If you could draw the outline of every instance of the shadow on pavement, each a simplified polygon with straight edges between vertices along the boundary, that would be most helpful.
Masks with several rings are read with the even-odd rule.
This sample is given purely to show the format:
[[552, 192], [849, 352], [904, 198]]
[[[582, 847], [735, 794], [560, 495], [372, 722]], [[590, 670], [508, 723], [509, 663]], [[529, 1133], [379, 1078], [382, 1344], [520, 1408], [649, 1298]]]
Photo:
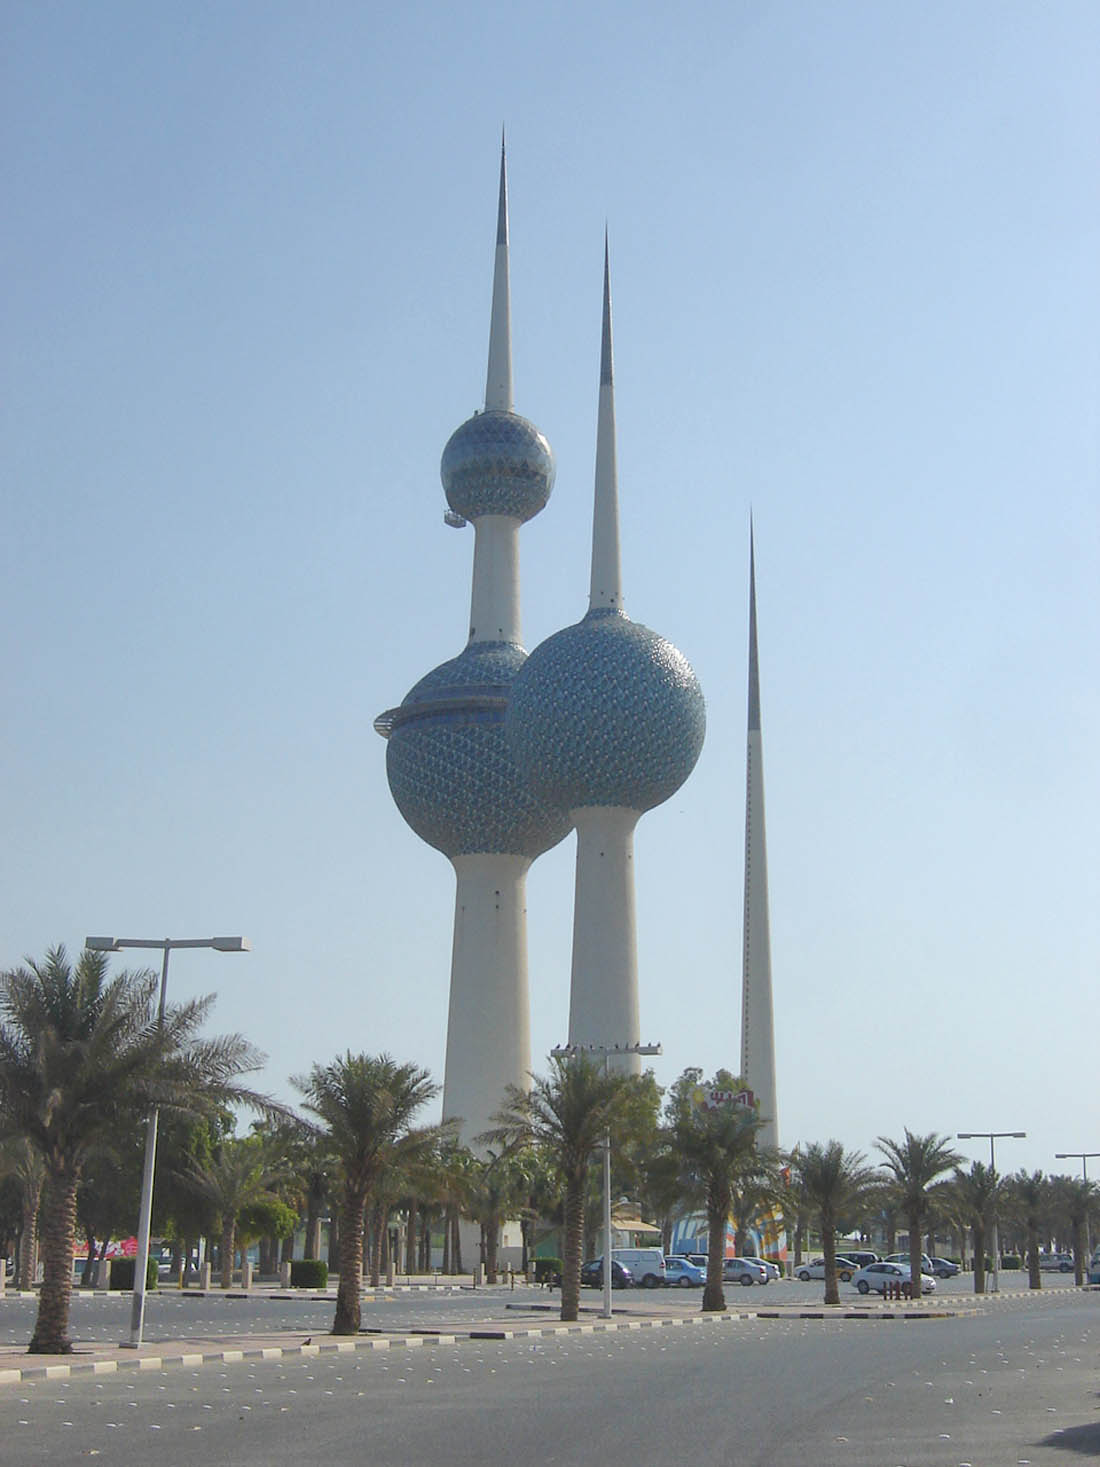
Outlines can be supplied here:
[[1079, 1426], [1067, 1428], [1044, 1438], [1034, 1445], [1064, 1450], [1088, 1456], [1100, 1457], [1100, 1422], [1093, 1422]]

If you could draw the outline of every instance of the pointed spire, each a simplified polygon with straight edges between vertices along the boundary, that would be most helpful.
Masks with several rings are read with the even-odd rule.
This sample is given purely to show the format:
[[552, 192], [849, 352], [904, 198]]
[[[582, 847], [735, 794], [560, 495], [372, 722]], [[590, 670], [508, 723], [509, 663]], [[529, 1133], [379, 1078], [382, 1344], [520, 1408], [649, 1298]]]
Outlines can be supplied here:
[[608, 609], [622, 611], [622, 596], [618, 517], [618, 501], [609, 254], [608, 236], [605, 228], [605, 248], [601, 361], [596, 456], [592, 562], [589, 610]]
[[508, 239], [508, 210], [505, 141], [502, 129], [500, 177], [495, 261], [488, 363], [485, 400], [486, 410], [513, 411], [510, 318], [510, 299]]
[[754, 552], [754, 535], [752, 517], [750, 512], [750, 596], [749, 619], [749, 676], [748, 699], [748, 732], [760, 732], [761, 726], [756, 611], [755, 573]]

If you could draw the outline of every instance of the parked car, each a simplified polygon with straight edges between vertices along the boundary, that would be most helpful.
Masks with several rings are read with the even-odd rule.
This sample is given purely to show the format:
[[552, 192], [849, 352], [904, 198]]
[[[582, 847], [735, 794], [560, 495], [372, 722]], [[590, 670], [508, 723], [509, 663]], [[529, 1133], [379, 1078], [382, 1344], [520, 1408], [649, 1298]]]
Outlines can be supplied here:
[[[603, 1258], [599, 1257], [587, 1261], [581, 1266], [580, 1279], [581, 1286], [603, 1287]], [[633, 1276], [628, 1268], [613, 1257], [612, 1262], [611, 1283], [613, 1289], [629, 1288], [633, 1286]]]
[[665, 1256], [665, 1281], [667, 1287], [703, 1287], [706, 1282], [706, 1271], [685, 1258], [677, 1256]]
[[724, 1259], [722, 1276], [724, 1282], [736, 1282], [744, 1286], [750, 1286], [756, 1284], [766, 1285], [768, 1281], [768, 1271], [758, 1258], [739, 1258], [735, 1257]]
[[750, 1261], [759, 1263], [764, 1267], [767, 1272], [769, 1282], [782, 1278], [782, 1272], [779, 1266], [767, 1259], [753, 1256]]
[[1094, 1252], [1089, 1264], [1087, 1274], [1087, 1282], [1090, 1284], [1100, 1284], [1100, 1247]]
[[[796, 1271], [796, 1275], [802, 1282], [807, 1282], [813, 1279], [824, 1279], [826, 1275], [825, 1258], [818, 1257], [807, 1263], [802, 1263]], [[848, 1258], [838, 1255], [836, 1259], [837, 1276], [841, 1281], [850, 1282], [858, 1270], [858, 1265]]]
[[[888, 1288], [899, 1284], [903, 1286], [910, 1284], [911, 1278], [910, 1267], [905, 1264], [885, 1260], [867, 1266], [857, 1271], [853, 1277], [852, 1282], [859, 1292], [865, 1295], [873, 1291], [885, 1294]], [[936, 1288], [936, 1279], [931, 1275], [922, 1273], [920, 1280], [920, 1290], [922, 1294], [934, 1292]]]
[[932, 1266], [932, 1272], [935, 1277], [944, 1279], [956, 1276], [960, 1273], [960, 1265], [954, 1261], [933, 1256], [930, 1261]]
[[[905, 1265], [910, 1265], [910, 1256], [908, 1252], [897, 1252], [886, 1256], [883, 1261]], [[921, 1253], [921, 1270], [923, 1274], [933, 1275], [933, 1262], [929, 1255]]]
[[856, 1263], [857, 1267], [864, 1267], [872, 1263], [882, 1261], [881, 1256], [876, 1252], [869, 1250], [854, 1249], [843, 1247], [841, 1251], [844, 1257]]
[[663, 1287], [665, 1283], [664, 1255], [659, 1247], [647, 1248], [618, 1248], [612, 1250], [612, 1259], [621, 1263], [630, 1270], [636, 1286], [654, 1288]]
[[1072, 1254], [1058, 1253], [1056, 1254], [1040, 1254], [1039, 1261], [1040, 1270], [1057, 1271], [1064, 1273], [1072, 1272], [1074, 1268], [1074, 1260]]
[[699, 1252], [693, 1252], [689, 1253], [677, 1253], [666, 1256], [666, 1262], [668, 1257], [676, 1257], [685, 1259], [697, 1266], [705, 1271], [708, 1265], [708, 1254]]

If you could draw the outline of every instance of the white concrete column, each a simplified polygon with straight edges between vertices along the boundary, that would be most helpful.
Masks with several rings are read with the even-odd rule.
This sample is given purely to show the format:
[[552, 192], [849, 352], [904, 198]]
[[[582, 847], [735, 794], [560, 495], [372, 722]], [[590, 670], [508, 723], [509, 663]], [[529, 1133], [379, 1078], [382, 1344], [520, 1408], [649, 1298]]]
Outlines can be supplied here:
[[497, 641], [521, 643], [519, 575], [519, 520], [509, 516], [487, 515], [474, 520], [475, 540], [470, 621], [470, 640], [474, 642]]
[[475, 1144], [474, 1137], [492, 1127], [492, 1115], [502, 1104], [508, 1084], [527, 1088], [531, 1064], [527, 961], [525, 880], [530, 861], [520, 855], [468, 854], [451, 860], [456, 872], [456, 902], [443, 1103], [443, 1118], [461, 1117], [460, 1139], [482, 1156], [486, 1148]]
[[[622, 808], [584, 807], [569, 812], [577, 831], [577, 847], [569, 1043], [579, 1045], [624, 1045], [640, 1043], [633, 854], [633, 834], [640, 812]], [[641, 1058], [635, 1054], [611, 1059], [612, 1066], [628, 1073], [641, 1074]]]

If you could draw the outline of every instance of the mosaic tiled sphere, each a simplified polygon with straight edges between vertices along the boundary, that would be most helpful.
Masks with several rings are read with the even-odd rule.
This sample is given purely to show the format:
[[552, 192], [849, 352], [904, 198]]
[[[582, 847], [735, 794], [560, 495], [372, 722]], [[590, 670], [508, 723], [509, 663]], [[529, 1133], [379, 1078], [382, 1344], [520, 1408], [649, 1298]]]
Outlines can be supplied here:
[[505, 743], [503, 726], [509, 685], [527, 656], [523, 648], [511, 643], [475, 643], [419, 680], [399, 707], [382, 716], [378, 724], [387, 735], [387, 777], [398, 809], [417, 835], [449, 857], [474, 853], [520, 854], [533, 859], [565, 837], [571, 825], [563, 813], [545, 808], [520, 776]]
[[484, 515], [509, 515], [525, 523], [545, 506], [553, 486], [555, 471], [553, 455], [546, 437], [527, 419], [510, 412], [487, 410], [475, 415], [456, 429], [444, 449], [441, 464], [441, 477], [450, 509], [470, 521]]
[[568, 810], [591, 806], [613, 806], [645, 811], [668, 799], [688, 777], [700, 754], [705, 734], [705, 705], [700, 686], [689, 663], [671, 643], [616, 610], [591, 611], [582, 621], [551, 636], [533, 651], [512, 682], [506, 719], [507, 744], [536, 796], [549, 805]]

